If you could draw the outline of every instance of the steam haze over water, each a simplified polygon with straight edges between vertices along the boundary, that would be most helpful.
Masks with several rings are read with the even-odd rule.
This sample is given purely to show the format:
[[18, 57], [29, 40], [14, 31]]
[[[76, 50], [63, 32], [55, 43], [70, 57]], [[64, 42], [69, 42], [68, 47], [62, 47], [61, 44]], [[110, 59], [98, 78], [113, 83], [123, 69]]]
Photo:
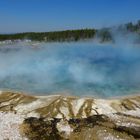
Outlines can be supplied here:
[[33, 48], [24, 46], [16, 45], [10, 49], [5, 46], [1, 48], [0, 53], [0, 88], [5, 90], [9, 89], [29, 92], [35, 94], [47, 95], [52, 94], [64, 94], [77, 95], [88, 96], [109, 97], [125, 95], [138, 93], [140, 89], [140, 76], [139, 72], [140, 68], [140, 48], [136, 46], [130, 44], [125, 46], [125, 42], [124, 45], [119, 44], [99, 44], [91, 42], [78, 42], [76, 43], [43, 43], [37, 48]]

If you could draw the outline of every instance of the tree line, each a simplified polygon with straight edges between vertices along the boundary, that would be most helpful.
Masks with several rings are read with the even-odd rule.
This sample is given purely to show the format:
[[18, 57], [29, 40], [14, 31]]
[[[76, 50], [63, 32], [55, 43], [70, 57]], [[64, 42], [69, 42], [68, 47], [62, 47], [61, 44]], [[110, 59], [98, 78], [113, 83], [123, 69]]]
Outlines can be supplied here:
[[93, 38], [95, 36], [96, 30], [94, 29], [83, 29], [79, 30], [70, 30], [62, 31], [46, 32], [32, 32], [24, 33], [8, 34], [1, 34], [0, 37], [0, 41], [9, 40], [16, 40], [20, 39], [21, 40], [28, 39], [34, 41], [61, 41], [59, 42], [64, 41], [77, 41], [82, 39], [86, 39]]
[[[70, 30], [61, 31], [45, 32], [30, 32], [24, 33], [6, 34], [0, 34], [0, 41], [11, 40], [11, 41], [18, 40], [23, 40], [27, 39], [33, 41], [38, 41], [55, 42], [73, 41], [77, 41], [87, 39], [92, 39], [96, 37], [102, 42], [114, 41], [113, 37], [111, 33], [112, 28], [103, 28], [101, 29], [97, 29], [99, 30], [93, 29], [88, 29]], [[126, 30], [128, 32], [135, 32], [139, 34], [140, 36], [140, 19], [138, 22], [134, 24], [135, 23], [130, 22], [126, 24], [118, 26], [118, 31], [121, 31]]]

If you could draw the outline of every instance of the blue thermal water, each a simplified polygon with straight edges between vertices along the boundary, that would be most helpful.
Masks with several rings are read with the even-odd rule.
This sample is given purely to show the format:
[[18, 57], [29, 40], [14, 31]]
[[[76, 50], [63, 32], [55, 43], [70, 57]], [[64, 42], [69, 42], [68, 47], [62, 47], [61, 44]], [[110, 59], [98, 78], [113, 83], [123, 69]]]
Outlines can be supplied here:
[[111, 44], [105, 45], [95, 44], [91, 43], [59, 43], [41, 44], [38, 48], [34, 48], [23, 46], [19, 46], [8, 48], [4, 47], [0, 49], [0, 88], [6, 90], [15, 90], [29, 92], [35, 94], [49, 95], [52, 94], [65, 94], [85, 96], [108, 97], [129, 95], [139, 93], [140, 87], [140, 49], [135, 47], [119, 46], [114, 46]]

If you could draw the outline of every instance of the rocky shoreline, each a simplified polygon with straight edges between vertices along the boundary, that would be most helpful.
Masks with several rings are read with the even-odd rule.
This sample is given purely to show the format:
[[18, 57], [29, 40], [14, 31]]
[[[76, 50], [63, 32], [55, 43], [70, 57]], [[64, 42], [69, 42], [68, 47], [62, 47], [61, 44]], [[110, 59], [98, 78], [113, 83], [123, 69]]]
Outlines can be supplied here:
[[21, 93], [13, 92], [4, 92], [4, 91], [0, 93], [0, 140], [62, 140], [121, 140], [140, 140], [140, 96], [126, 97], [118, 99], [104, 99], [84, 98], [64, 96], [57, 95], [55, 96], [32, 96]]

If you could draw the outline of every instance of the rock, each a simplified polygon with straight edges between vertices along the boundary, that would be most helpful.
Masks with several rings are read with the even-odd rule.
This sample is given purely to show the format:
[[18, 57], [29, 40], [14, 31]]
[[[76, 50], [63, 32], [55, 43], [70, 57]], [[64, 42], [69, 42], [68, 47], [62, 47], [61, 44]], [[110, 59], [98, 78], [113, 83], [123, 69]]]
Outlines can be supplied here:
[[26, 136], [31, 140], [50, 140], [48, 139], [53, 140], [61, 140], [61, 136], [60, 136], [58, 131], [56, 127], [57, 122], [60, 122], [56, 120], [55, 119], [50, 121], [48, 121], [50, 120], [46, 121], [42, 118], [38, 118], [40, 119], [32, 117], [31, 117], [26, 119], [25, 119], [23, 123], [22, 125], [21, 123], [20, 130], [21, 134], [23, 134], [26, 138]]
[[[7, 139], [11, 139], [18, 140], [22, 139], [37, 140], [64, 140], [68, 139], [73, 140], [119, 140], [131, 140], [140, 139], [140, 96], [136, 96], [117, 99], [110, 99], [106, 100], [102, 99], [86, 98], [73, 97], [56, 95], [57, 96], [32, 96], [26, 95], [22, 93], [12, 92], [0, 92], [0, 117], [5, 116], [4, 118], [0, 118], [0, 134], [0, 138]], [[3, 135], [6, 130], [11, 132], [5, 136]], [[3, 123], [8, 125], [6, 127], [2, 127]], [[9, 116], [12, 121], [6, 120]], [[16, 121], [17, 117], [20, 121]], [[14, 127], [16, 131], [12, 130]], [[13, 135], [12, 131], [16, 133]]]

